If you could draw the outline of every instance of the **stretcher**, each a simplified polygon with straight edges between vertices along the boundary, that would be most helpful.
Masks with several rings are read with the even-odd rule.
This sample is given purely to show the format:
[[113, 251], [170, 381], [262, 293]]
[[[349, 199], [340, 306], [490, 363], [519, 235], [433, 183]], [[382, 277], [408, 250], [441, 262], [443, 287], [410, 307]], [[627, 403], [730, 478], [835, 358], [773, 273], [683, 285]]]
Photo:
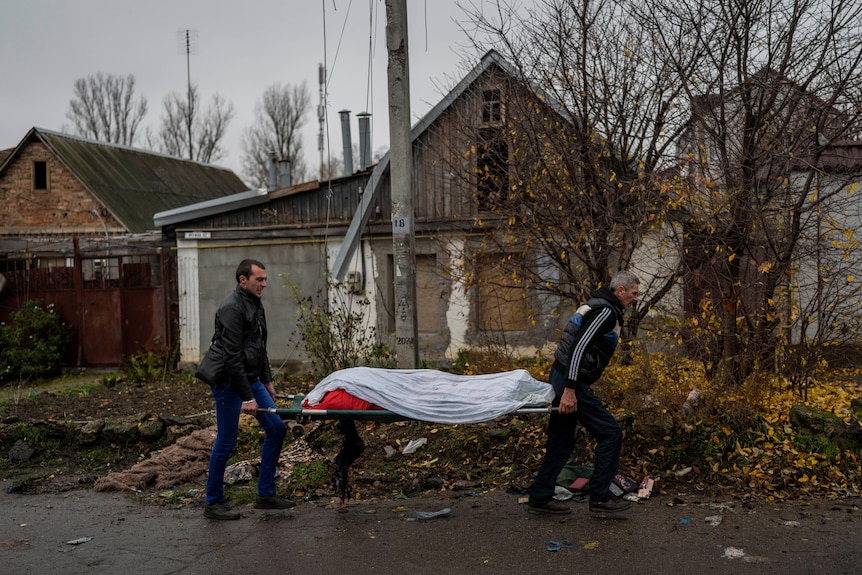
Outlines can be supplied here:
[[[557, 409], [550, 406], [555, 394], [550, 385], [536, 380], [525, 370], [475, 376], [461, 376], [428, 369], [406, 370], [355, 367], [333, 372], [316, 385], [308, 394], [277, 397], [288, 401], [289, 407], [264, 408], [259, 410], [277, 415], [284, 421], [335, 420], [344, 443], [334, 461], [333, 487], [343, 502], [350, 497], [351, 488], [348, 482], [349, 466], [364, 452], [365, 446], [356, 428], [356, 421], [392, 422], [401, 421], [420, 421], [445, 424], [478, 423], [492, 420], [504, 415], [549, 413]], [[297, 425], [292, 428], [293, 435], [303, 435], [303, 426]], [[364, 409], [344, 409], [359, 406]]]
[[[283, 420], [292, 420], [300, 422], [318, 420], [332, 420], [347, 419], [385, 423], [401, 421], [431, 421], [420, 418], [410, 417], [385, 409], [348, 410], [342, 409], [320, 409], [303, 407], [304, 395], [289, 395], [276, 397], [289, 402], [289, 407], [262, 408], [257, 411], [279, 415]], [[507, 414], [544, 414], [554, 412], [557, 408], [546, 404], [528, 404]]]
[[[332, 478], [333, 489], [340, 498], [342, 506], [352, 495], [352, 488], [348, 480], [349, 467], [364, 452], [365, 446], [356, 428], [356, 421], [387, 423], [402, 421], [422, 421], [421, 418], [410, 417], [385, 409], [316, 409], [302, 406], [307, 396], [301, 395], [287, 395], [276, 398], [287, 401], [290, 407], [261, 408], [257, 411], [276, 414], [283, 420], [297, 422], [290, 430], [295, 437], [302, 437], [305, 431], [302, 423], [314, 420], [337, 420], [337, 430], [343, 436], [342, 446], [333, 462], [335, 469]], [[558, 410], [546, 404], [528, 404], [514, 410], [509, 414], [545, 414]]]

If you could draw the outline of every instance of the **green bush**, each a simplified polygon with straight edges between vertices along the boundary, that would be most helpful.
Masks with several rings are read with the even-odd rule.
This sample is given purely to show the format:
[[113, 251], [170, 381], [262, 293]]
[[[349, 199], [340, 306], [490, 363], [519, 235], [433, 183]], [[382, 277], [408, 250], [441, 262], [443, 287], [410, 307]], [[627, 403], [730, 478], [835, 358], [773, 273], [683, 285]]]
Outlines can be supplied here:
[[64, 354], [69, 341], [69, 332], [52, 306], [43, 307], [39, 299], [26, 302], [19, 310], [13, 313], [9, 324], [0, 324], [0, 381], [4, 382], [37, 379], [54, 376], [60, 373]]

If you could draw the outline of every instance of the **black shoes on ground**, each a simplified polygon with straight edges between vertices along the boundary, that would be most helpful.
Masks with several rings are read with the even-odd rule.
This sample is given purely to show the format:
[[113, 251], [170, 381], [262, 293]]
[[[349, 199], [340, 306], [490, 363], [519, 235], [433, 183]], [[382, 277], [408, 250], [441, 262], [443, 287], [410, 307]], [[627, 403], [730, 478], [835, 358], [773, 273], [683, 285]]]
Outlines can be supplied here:
[[[625, 511], [631, 507], [631, 502], [624, 500], [615, 498], [608, 501], [602, 502], [591, 501], [589, 504], [589, 511], [592, 516], [601, 517], [617, 514]], [[552, 499], [547, 502], [543, 503], [528, 502], [528, 511], [532, 513], [539, 513], [559, 515], [569, 514], [573, 510], [569, 506], [559, 501]]]
[[563, 503], [553, 499], [552, 499], [544, 503], [540, 503], [528, 502], [528, 511], [532, 513], [540, 513], [560, 515], [571, 513], [572, 509]]
[[255, 501], [254, 506], [256, 509], [279, 510], [284, 510], [293, 508], [295, 506], [295, 502], [277, 495], [273, 495], [266, 497], [258, 496]]
[[[217, 503], [204, 506], [204, 517], [214, 520], [235, 520], [241, 517], [240, 513], [234, 510], [225, 503]], [[267, 510], [286, 510], [295, 507], [295, 502], [277, 495], [265, 497], [257, 496], [253, 508]]]
[[232, 509], [225, 503], [215, 503], [213, 504], [204, 506], [204, 517], [215, 520], [235, 520], [240, 518], [240, 514]]
[[590, 501], [589, 506], [589, 510], [592, 515], [601, 516], [620, 513], [630, 508], [632, 504], [628, 501], [614, 498], [604, 502]]

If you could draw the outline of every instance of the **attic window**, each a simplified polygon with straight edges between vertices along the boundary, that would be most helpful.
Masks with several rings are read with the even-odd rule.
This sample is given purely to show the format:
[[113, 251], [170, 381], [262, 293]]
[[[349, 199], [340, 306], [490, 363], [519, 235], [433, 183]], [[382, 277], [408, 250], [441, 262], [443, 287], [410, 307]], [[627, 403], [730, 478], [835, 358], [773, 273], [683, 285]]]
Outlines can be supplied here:
[[499, 89], [482, 90], [482, 122], [486, 124], [493, 123], [498, 123], [502, 121], [502, 111], [501, 94]]
[[48, 190], [48, 179], [47, 162], [43, 161], [34, 161], [33, 166], [33, 190]]

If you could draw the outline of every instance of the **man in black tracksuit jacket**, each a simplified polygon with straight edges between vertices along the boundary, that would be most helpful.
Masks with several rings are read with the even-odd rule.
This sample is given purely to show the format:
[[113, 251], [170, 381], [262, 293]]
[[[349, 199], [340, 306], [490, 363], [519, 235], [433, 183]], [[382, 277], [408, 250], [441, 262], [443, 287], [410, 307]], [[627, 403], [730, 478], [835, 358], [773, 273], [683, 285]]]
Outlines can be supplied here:
[[593, 293], [591, 299], [577, 310], [566, 327], [557, 348], [549, 379], [556, 393], [554, 404], [559, 410], [551, 414], [547, 434], [546, 452], [537, 475], [529, 490], [529, 512], [563, 514], [572, 512], [570, 507], [553, 499], [557, 478], [574, 451], [576, 426], [579, 421], [596, 440], [594, 471], [589, 481], [590, 512], [595, 515], [623, 511], [629, 507], [629, 502], [613, 498], [609, 488], [618, 469], [623, 431], [616, 419], [604, 406], [591, 387], [600, 377], [617, 347], [624, 310], [638, 298], [640, 281], [633, 272], [623, 271], [614, 275], [609, 286], [601, 288]]

